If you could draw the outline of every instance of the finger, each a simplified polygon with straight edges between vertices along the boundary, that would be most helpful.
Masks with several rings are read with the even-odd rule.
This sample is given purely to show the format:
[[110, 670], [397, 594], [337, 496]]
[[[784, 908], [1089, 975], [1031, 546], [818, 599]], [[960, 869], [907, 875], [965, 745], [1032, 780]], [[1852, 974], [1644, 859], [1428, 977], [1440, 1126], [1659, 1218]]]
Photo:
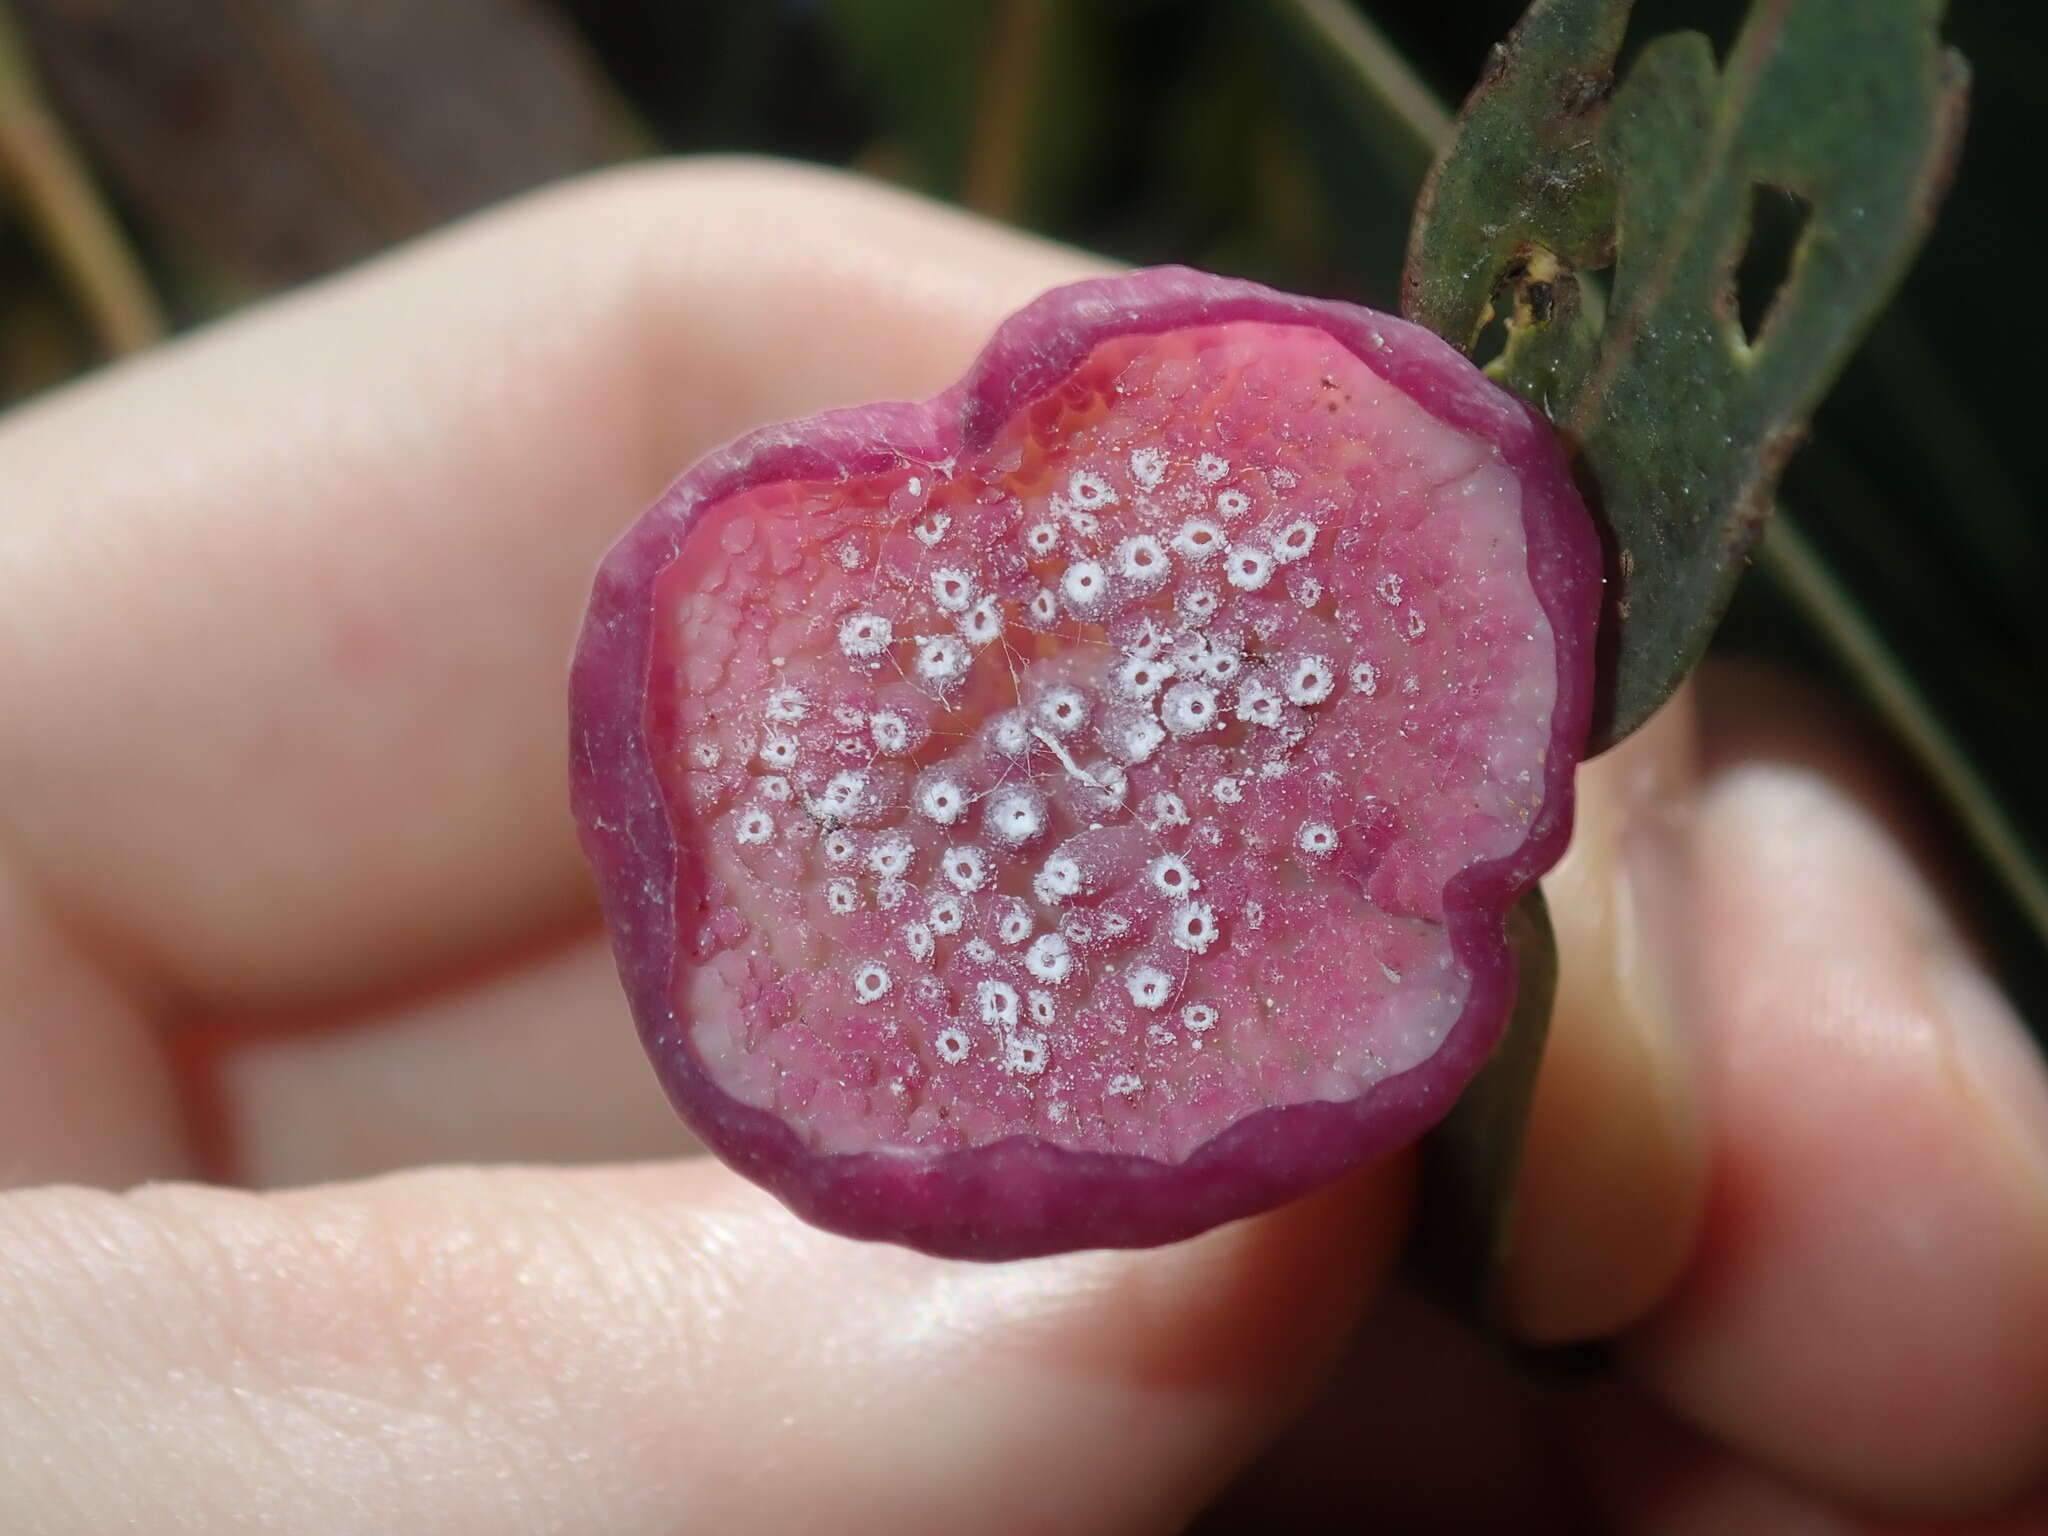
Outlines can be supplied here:
[[0, 1014], [0, 1168], [12, 1177], [118, 1182], [189, 1169], [171, 1078], [146, 1031], [164, 1013], [311, 1007], [418, 979], [480, 947], [495, 948], [587, 901], [564, 809], [560, 691], [573, 620], [596, 552], [679, 465], [740, 425], [846, 398], [925, 391], [955, 369], [993, 318], [1079, 260], [847, 180], [763, 166], [706, 164], [613, 175], [529, 202], [60, 395], [0, 423], [0, 481], [10, 488], [0, 561], [16, 599], [1, 613], [0, 884], [11, 996]]
[[2048, 1468], [2048, 1078], [2038, 1055], [1891, 830], [1901, 812], [1878, 797], [1869, 751], [1828, 723], [1810, 699], [1752, 679], [1709, 686], [1704, 731], [1716, 754], [1699, 812], [1698, 991], [1715, 1175], [1702, 1242], [1682, 1288], [1633, 1345], [1634, 1364], [1682, 1415], [1766, 1463], [1854, 1502], [1929, 1515], [1996, 1506]]
[[1577, 818], [1569, 851], [1544, 884], [1560, 947], [1559, 990], [1534, 1102], [1518, 1185], [1514, 1239], [1502, 1284], [1506, 1315], [1514, 1330], [1536, 1342], [1555, 1343], [1609, 1334], [1639, 1319], [1670, 1288], [1694, 1242], [1704, 1201], [1706, 1157], [1689, 1033], [1681, 1008], [1692, 797], [1697, 771], [1692, 695], [1687, 689], [1625, 743], [1579, 770]]
[[545, 1162], [557, 1164], [650, 1158], [688, 1151], [695, 1146], [661, 1092], [638, 1043], [604, 936], [589, 931], [476, 982], [446, 986], [328, 1028], [294, 1029], [253, 1039], [229, 1037], [217, 1044], [218, 1098], [224, 1120], [225, 1176], [262, 1187], [311, 1184], [439, 1163]]
[[1405, 1170], [1394, 1164], [1286, 1211], [1151, 1254], [1090, 1254], [995, 1268], [943, 1262], [811, 1232], [714, 1164], [573, 1172], [437, 1172], [266, 1198], [168, 1186], [125, 1198], [58, 1190], [0, 1201], [0, 1376], [0, 1527], [23, 1533], [140, 1527], [167, 1533], [539, 1530], [619, 1536], [676, 1530], [1163, 1532], [1178, 1529], [1311, 1386], [1383, 1273], [1398, 1229]]
[[616, 173], [535, 198], [20, 411], [0, 427], [0, 576], [11, 596], [0, 615], [0, 847], [71, 924], [198, 1010], [298, 1007], [394, 982], [585, 909], [589, 900], [567, 816], [562, 690], [573, 629], [597, 555], [668, 478], [704, 449], [745, 426], [847, 400], [929, 392], [958, 372], [996, 319], [1039, 290], [1083, 271], [1082, 258], [848, 178], [759, 164], [713, 163]]

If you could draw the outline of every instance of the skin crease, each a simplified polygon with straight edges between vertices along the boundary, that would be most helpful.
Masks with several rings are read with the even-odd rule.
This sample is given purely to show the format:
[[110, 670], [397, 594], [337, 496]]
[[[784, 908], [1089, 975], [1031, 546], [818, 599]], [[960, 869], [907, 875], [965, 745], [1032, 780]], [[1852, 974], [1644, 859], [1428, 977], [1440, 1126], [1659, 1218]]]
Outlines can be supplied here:
[[[1669, 823], [1695, 912], [1682, 962], [1614, 943], [1614, 915], [1654, 880], [1611, 852], [1570, 863], [1593, 916], [1562, 915], [1566, 954], [1593, 955], [1545, 1077], [1516, 1267], [1516, 1315], [1539, 1337], [1624, 1326], [1630, 1384], [1688, 1459], [1608, 1416], [1563, 1411], [1456, 1335], [1420, 1350], [1390, 1303], [1344, 1353], [1406, 1220], [1403, 1165], [1178, 1248], [977, 1269], [822, 1237], [710, 1162], [434, 1170], [274, 1194], [137, 1183], [197, 1166], [167, 1045], [206, 1050], [227, 1174], [260, 1190], [440, 1161], [665, 1157], [681, 1145], [632, 1070], [626, 1009], [598, 956], [562, 791], [561, 675], [592, 561], [678, 465], [749, 423], [942, 385], [1019, 301], [1091, 269], [1083, 259], [846, 179], [742, 162], [621, 172], [540, 196], [53, 396], [0, 421], [0, 719], [0, 1174], [38, 1188], [0, 1197], [0, 1527], [12, 1531], [907, 1529], [1174, 1531], [1271, 1441], [1270, 1458], [1373, 1409], [1394, 1470], [1401, 1424], [1439, 1427], [1409, 1453], [1451, 1458], [1428, 1518], [1484, 1528], [1459, 1412], [1408, 1417], [1387, 1407], [1497, 1392], [1484, 1471], [1587, 1502], [1616, 1530], [1686, 1531], [1760, 1487], [1817, 1531], [1880, 1529], [1853, 1509], [2015, 1510], [2044, 1472], [2048, 1085], [1908, 849], [1910, 813], [1868, 797], [1867, 753], [1807, 699], [1722, 679], [1674, 711], [1646, 792], [1622, 759], [1587, 772], [1588, 818]], [[1337, 1463], [1323, 1492], [1355, 1523], [1410, 1505]], [[1630, 1105], [1632, 1129], [1575, 1138], [1564, 1104]], [[1247, 1480], [1213, 1527], [1264, 1529]], [[1673, 971], [1655, 988], [1602, 952]]]
[[[369, 1175], [425, 1163], [468, 1161], [578, 1162], [687, 1154], [698, 1146], [668, 1104], [637, 1041], [623, 999], [604, 1007], [618, 987], [609, 942], [600, 934], [580, 931], [513, 964], [413, 991], [385, 1005], [309, 1021], [262, 1040], [237, 1039], [228, 1059], [236, 1148], [245, 1166], [261, 1169], [263, 1183], [291, 1185]], [[609, 1106], [602, 1121], [589, 1114], [592, 1103]], [[460, 1074], [445, 1070], [455, 1060], [471, 1066]]]

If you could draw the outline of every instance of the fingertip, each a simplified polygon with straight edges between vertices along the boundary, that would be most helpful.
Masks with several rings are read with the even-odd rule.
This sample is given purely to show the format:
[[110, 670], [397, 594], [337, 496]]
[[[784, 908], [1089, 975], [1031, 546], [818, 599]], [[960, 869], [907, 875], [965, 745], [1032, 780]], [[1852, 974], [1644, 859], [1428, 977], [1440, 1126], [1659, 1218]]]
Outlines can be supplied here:
[[1868, 1507], [1920, 1514], [1956, 1514], [1998, 1506], [2048, 1471], [2048, 1102], [2040, 1058], [1889, 829], [1832, 775], [1752, 737], [1749, 756], [1729, 754], [1702, 799], [1699, 931], [1707, 986], [1703, 1038], [1714, 1107], [1715, 1181], [1699, 1255], [1682, 1288], [1631, 1344], [1632, 1364], [1681, 1415], [1781, 1471]]

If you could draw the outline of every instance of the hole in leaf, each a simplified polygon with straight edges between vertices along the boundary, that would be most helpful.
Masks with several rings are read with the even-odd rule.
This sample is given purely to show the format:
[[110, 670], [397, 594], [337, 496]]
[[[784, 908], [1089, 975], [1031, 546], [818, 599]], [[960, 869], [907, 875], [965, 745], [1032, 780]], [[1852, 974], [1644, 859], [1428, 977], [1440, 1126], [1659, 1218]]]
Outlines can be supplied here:
[[1745, 335], [1754, 346], [1764, 330], [1791, 270], [1795, 254], [1809, 218], [1809, 204], [1792, 192], [1759, 182], [1752, 187], [1748, 243], [1734, 274], [1735, 299]]
[[1492, 299], [1490, 315], [1475, 339], [1469, 354], [1474, 364], [1483, 369], [1492, 365], [1505, 352], [1510, 332], [1508, 322], [1514, 311], [1514, 295], [1512, 285], [1505, 282]]

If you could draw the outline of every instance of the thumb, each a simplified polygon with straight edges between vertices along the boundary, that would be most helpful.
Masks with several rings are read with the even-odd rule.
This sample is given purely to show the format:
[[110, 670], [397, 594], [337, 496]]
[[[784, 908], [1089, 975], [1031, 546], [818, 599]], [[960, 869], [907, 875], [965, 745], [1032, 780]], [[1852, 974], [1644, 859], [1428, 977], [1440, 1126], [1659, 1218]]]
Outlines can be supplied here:
[[719, 1166], [695, 1162], [577, 1171], [443, 1169], [268, 1196], [164, 1185], [121, 1196], [61, 1188], [0, 1197], [0, 1527], [9, 1531], [344, 1532], [791, 1530], [1175, 1530], [1277, 1429], [1332, 1358], [1384, 1274], [1402, 1225], [1406, 1164], [1374, 1169], [1293, 1208], [1154, 1253], [1090, 1253], [997, 1268], [946, 1262], [815, 1233]]

